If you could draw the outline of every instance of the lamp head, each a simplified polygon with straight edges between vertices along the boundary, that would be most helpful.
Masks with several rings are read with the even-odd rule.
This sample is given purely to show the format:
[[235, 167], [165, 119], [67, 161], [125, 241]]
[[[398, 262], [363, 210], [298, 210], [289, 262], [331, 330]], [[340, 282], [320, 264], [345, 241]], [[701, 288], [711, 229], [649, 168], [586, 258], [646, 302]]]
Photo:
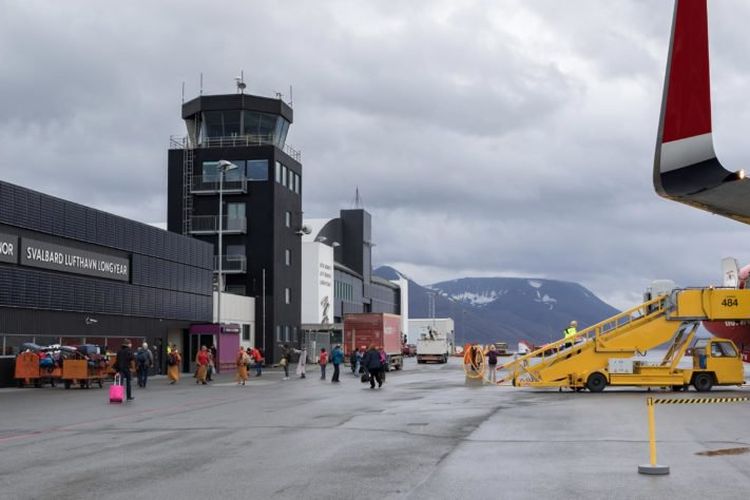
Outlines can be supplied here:
[[223, 171], [226, 172], [230, 170], [233, 170], [238, 168], [239, 167], [235, 164], [226, 160], [219, 160], [218, 164], [218, 168]]

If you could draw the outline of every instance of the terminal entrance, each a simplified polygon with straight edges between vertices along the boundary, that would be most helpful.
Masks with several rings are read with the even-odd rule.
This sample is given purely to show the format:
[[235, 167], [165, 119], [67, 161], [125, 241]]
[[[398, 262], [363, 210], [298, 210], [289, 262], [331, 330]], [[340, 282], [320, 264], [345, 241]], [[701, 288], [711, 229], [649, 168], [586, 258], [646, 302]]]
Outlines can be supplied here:
[[187, 347], [183, 361], [183, 372], [195, 372], [196, 367], [195, 360], [201, 346], [205, 346], [210, 350], [211, 348], [216, 346], [216, 341], [215, 334], [197, 333], [184, 332], [184, 343]]

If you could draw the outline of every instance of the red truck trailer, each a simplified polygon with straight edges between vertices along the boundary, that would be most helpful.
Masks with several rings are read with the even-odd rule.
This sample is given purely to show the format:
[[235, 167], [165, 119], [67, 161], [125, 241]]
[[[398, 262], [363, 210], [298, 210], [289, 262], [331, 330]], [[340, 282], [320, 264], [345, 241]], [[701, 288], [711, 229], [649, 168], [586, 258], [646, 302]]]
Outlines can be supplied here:
[[374, 345], [383, 347], [388, 357], [389, 367], [397, 370], [402, 368], [403, 364], [401, 324], [401, 319], [399, 315], [383, 313], [359, 313], [344, 315], [344, 349], [347, 359], [353, 350], [358, 347]]

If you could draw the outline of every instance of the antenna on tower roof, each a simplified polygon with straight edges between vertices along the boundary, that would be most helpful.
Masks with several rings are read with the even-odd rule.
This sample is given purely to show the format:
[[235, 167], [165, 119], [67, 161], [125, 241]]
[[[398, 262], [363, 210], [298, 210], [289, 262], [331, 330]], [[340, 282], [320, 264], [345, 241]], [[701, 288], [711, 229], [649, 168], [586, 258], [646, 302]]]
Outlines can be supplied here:
[[199, 95], [201, 95], [202, 97], [203, 89], [203, 74], [201, 71], [200, 76], [200, 88]]
[[364, 208], [364, 204], [359, 192], [358, 186], [356, 186], [355, 189], [355, 197], [353, 201], [353, 208], [357, 209]]

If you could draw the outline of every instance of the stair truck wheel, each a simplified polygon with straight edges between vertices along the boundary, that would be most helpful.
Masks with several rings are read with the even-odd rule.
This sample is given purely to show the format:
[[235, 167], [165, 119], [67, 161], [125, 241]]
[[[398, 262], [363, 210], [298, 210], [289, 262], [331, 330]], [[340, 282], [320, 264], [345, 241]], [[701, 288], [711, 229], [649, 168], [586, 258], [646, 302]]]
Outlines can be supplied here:
[[605, 376], [599, 372], [595, 372], [590, 375], [587, 380], [586, 387], [592, 392], [598, 393], [603, 391], [607, 384], [607, 380]]
[[695, 388], [698, 392], [706, 392], [710, 391], [713, 385], [713, 379], [710, 373], [699, 373], [695, 375], [693, 380], [693, 384]]

